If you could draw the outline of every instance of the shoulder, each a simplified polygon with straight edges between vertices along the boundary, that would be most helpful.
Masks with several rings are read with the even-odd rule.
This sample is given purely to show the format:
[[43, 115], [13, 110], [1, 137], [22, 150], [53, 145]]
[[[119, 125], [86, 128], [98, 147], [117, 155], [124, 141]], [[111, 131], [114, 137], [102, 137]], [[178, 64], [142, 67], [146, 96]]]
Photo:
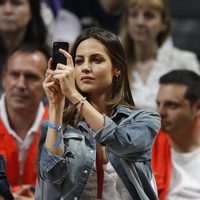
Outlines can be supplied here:
[[184, 59], [188, 59], [188, 58], [197, 60], [197, 58], [196, 54], [190, 51], [185, 50], [174, 47], [170, 47], [166, 48], [160, 48], [159, 51], [159, 56], [165, 56], [178, 59], [179, 60]]
[[195, 71], [195, 72], [200, 73], [200, 67], [198, 59], [196, 54], [190, 51], [184, 50], [174, 47], [171, 47], [167, 48], [160, 48], [158, 56], [159, 56], [159, 60], [165, 63], [172, 69], [179, 69], [177, 68], [185, 69], [189, 69]]
[[156, 130], [157, 129], [160, 127], [160, 117], [159, 113], [152, 109], [145, 109], [133, 108], [135, 109], [128, 108], [121, 106], [119, 106], [118, 109], [118, 114], [120, 113], [124, 113], [126, 116], [124, 120], [125, 121], [132, 120], [136, 121], [140, 121], [147, 122], [147, 123], [156, 125], [157, 126]]
[[136, 108], [130, 108], [123, 106], [118, 106], [117, 109], [117, 113], [119, 114], [121, 113], [122, 115], [122, 113], [128, 116], [133, 116], [144, 115], [148, 115], [159, 116], [158, 112], [152, 109], [145, 108], [143, 109], [135, 107]]
[[171, 53], [175, 55], [176, 56], [184, 56], [186, 58], [190, 58], [197, 59], [197, 58], [196, 54], [190, 51], [184, 50], [177, 48], [174, 47], [174, 49], [173, 47]]

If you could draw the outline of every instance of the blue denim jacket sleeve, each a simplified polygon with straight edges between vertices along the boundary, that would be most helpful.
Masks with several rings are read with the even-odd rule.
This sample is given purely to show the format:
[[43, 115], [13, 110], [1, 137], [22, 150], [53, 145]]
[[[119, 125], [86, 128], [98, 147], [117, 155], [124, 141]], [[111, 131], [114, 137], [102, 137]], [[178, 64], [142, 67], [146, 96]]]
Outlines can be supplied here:
[[[52, 183], [56, 183], [58, 184], [62, 182], [66, 176], [68, 172], [68, 161], [65, 157], [66, 154], [62, 157], [55, 154], [51, 153], [45, 145], [44, 143], [45, 141], [47, 131], [47, 127], [46, 122], [42, 125], [41, 132], [41, 136], [39, 144], [39, 153], [40, 151], [39, 166], [40, 174], [41, 178], [47, 181], [51, 181]], [[65, 145], [65, 152], [67, 152], [67, 148]]]
[[53, 183], [57, 183], [58, 184], [62, 182], [66, 176], [68, 172], [68, 163], [67, 159], [52, 153], [44, 146], [41, 153], [40, 164], [40, 174], [43, 179], [47, 181], [49, 181]]
[[[141, 110], [134, 110], [129, 113], [118, 125], [110, 117], [106, 116], [104, 117], [105, 121], [105, 127], [100, 130], [96, 133], [95, 137], [97, 142], [107, 147], [107, 149], [111, 151], [121, 157], [128, 159], [150, 159], [151, 149], [156, 136], [160, 128], [160, 117], [158, 113], [154, 111], [149, 110], [145, 110], [139, 109]], [[145, 156], [145, 152], [149, 152], [146, 154]]]

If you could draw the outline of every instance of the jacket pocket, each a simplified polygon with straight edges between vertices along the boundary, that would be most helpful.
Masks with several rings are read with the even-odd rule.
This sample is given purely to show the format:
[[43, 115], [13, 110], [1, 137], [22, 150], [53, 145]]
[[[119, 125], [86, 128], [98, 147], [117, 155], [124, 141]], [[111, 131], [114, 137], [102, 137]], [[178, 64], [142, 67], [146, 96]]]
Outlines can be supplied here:
[[72, 139], [82, 141], [84, 138], [84, 136], [80, 134], [74, 133], [66, 133], [68, 134], [64, 134], [63, 138], [67, 140], [68, 139]]

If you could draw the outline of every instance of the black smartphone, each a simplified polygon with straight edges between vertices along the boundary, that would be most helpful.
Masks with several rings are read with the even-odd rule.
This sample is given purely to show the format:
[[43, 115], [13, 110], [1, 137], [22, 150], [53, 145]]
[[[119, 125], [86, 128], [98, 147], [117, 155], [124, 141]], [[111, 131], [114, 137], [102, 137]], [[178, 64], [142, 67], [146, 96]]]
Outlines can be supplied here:
[[69, 50], [69, 43], [67, 42], [54, 42], [53, 45], [52, 56], [53, 60], [52, 64], [51, 69], [54, 70], [56, 69], [57, 63], [66, 64], [66, 60], [65, 56], [61, 53], [59, 51], [60, 48], [63, 49], [68, 52]]

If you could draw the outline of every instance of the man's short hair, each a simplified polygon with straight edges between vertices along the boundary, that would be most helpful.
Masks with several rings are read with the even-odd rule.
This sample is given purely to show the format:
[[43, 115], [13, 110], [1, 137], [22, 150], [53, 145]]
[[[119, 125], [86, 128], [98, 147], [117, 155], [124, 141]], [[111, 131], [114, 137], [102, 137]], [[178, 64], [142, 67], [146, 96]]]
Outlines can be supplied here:
[[7, 69], [7, 63], [9, 59], [15, 52], [19, 52], [20, 50], [20, 52], [31, 53], [38, 51], [42, 53], [43, 53], [47, 60], [48, 61], [51, 55], [50, 56], [49, 50], [47, 46], [41, 46], [36, 44], [30, 43], [24, 43], [13, 50], [7, 55], [6, 62], [6, 66], [4, 68], [5, 72]]
[[177, 84], [186, 86], [187, 88], [185, 95], [185, 98], [189, 100], [192, 106], [196, 101], [200, 99], [200, 76], [196, 73], [190, 70], [183, 69], [179, 69], [177, 70], [173, 70], [167, 73], [160, 77], [159, 82], [161, 84]]

